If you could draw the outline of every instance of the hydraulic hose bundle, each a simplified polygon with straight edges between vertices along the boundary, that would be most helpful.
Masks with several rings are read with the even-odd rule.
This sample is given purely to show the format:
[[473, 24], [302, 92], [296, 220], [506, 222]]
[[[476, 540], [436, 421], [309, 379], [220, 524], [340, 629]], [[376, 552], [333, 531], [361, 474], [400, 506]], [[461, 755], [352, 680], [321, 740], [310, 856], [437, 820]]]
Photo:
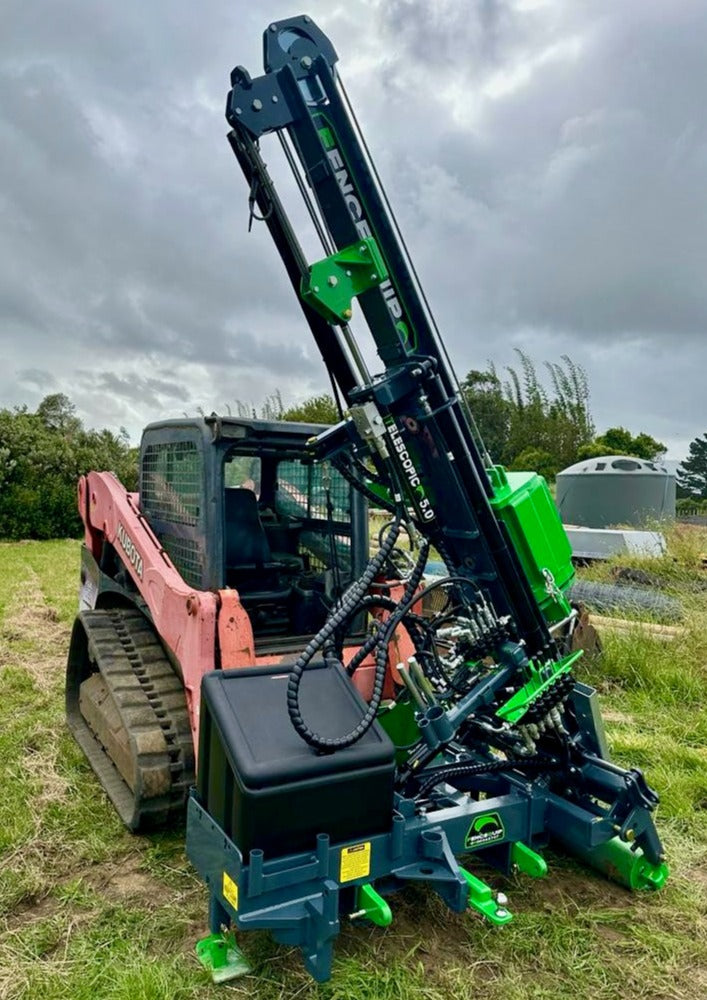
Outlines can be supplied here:
[[307, 645], [290, 672], [287, 693], [288, 712], [294, 728], [304, 741], [319, 751], [330, 752], [350, 746], [363, 736], [375, 719], [382, 695], [385, 677], [385, 662], [382, 671], [376, 668], [373, 695], [367, 711], [357, 726], [349, 733], [341, 737], [333, 738], [323, 737], [309, 728], [302, 716], [299, 704], [299, 688], [304, 671], [315, 655], [324, 649], [337, 631], [357, 610], [368, 589], [387, 561], [398, 537], [402, 522], [402, 512], [397, 512], [379, 551], [369, 562], [361, 577], [349, 587], [323, 626]]
[[347, 668], [347, 672], [352, 675], [368, 655], [375, 651], [375, 668], [373, 692], [367, 711], [356, 727], [349, 734], [334, 738], [323, 737], [312, 730], [304, 721], [299, 706], [299, 688], [304, 671], [317, 652], [323, 651], [329, 661], [334, 657], [332, 645], [335, 634], [353, 617], [371, 603], [367, 598], [368, 589], [389, 558], [401, 530], [402, 516], [399, 512], [389, 527], [378, 553], [371, 559], [360, 579], [351, 585], [324, 625], [307, 646], [296, 662], [290, 674], [287, 695], [289, 716], [296, 731], [305, 742], [321, 752], [331, 752], [353, 745], [366, 733], [375, 720], [382, 697], [387, 664], [388, 646], [396, 628], [407, 614], [415, 601], [429, 553], [429, 542], [423, 544], [413, 571], [407, 582], [402, 598], [386, 620], [378, 625], [362, 645]]

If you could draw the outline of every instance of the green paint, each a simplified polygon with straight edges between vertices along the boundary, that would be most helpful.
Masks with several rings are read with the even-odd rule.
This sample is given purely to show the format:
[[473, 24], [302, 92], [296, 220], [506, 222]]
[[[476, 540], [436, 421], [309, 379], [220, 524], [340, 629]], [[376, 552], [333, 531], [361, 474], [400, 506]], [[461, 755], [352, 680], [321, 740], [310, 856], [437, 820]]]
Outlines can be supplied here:
[[476, 817], [471, 824], [465, 838], [465, 849], [471, 850], [502, 841], [505, 836], [505, 828], [499, 812], [492, 812]]
[[310, 266], [308, 277], [301, 280], [301, 297], [331, 324], [344, 324], [350, 320], [352, 313], [352, 298], [381, 284], [388, 276], [387, 268], [375, 240], [368, 237]]
[[521, 720], [523, 716], [538, 698], [554, 684], [559, 677], [569, 672], [574, 664], [583, 654], [583, 650], [578, 650], [554, 663], [548, 663], [537, 666], [530, 660], [528, 664], [529, 679], [526, 684], [503, 705], [496, 711], [496, 716], [514, 724]]
[[460, 867], [460, 871], [469, 887], [468, 905], [480, 913], [493, 924], [499, 926], [509, 923], [512, 919], [512, 915], [505, 907], [498, 904], [491, 887], [465, 869]]
[[507, 472], [502, 466], [493, 466], [488, 473], [494, 492], [491, 503], [496, 513], [506, 526], [514, 547], [536, 599], [548, 621], [560, 621], [570, 613], [571, 608], [564, 595], [574, 579], [571, 548], [552, 497], [544, 479], [533, 472]]
[[335, 139], [333, 133], [329, 127], [325, 125], [318, 127], [318, 133], [326, 150], [330, 150], [336, 146]]
[[415, 717], [415, 708], [407, 695], [402, 695], [392, 704], [381, 709], [378, 715], [377, 720], [396, 747], [396, 762], [398, 766], [405, 763], [412, 747], [416, 745], [420, 738], [420, 732]]
[[392, 923], [392, 912], [388, 904], [370, 884], [363, 884], [357, 887], [355, 911], [361, 914], [361, 919], [367, 919], [377, 926], [386, 927]]
[[566, 844], [567, 850], [612, 880], [632, 890], [658, 890], [664, 885], [669, 875], [669, 867], [663, 862], [655, 865], [648, 861], [640, 848], [632, 849], [631, 844], [616, 836], [602, 844], [585, 850], [578, 849], [576, 844]]
[[511, 862], [522, 872], [532, 877], [539, 878], [546, 877], [548, 870], [547, 862], [541, 856], [526, 845], [521, 842], [517, 842], [512, 845], [511, 852]]
[[223, 933], [209, 935], [197, 942], [195, 949], [198, 961], [209, 971], [214, 983], [221, 983], [248, 974], [253, 970], [241, 950], [236, 946], [234, 934], [231, 930]]
[[401, 337], [404, 346], [411, 352], [416, 351], [418, 346], [417, 337], [414, 329], [411, 337], [409, 326], [401, 320], [396, 323], [396, 327]]

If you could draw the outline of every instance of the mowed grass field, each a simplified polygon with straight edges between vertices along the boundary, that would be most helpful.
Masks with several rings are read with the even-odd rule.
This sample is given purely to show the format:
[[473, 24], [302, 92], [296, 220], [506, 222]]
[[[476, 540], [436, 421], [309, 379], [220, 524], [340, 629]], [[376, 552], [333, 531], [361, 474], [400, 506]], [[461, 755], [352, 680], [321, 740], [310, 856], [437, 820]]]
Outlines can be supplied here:
[[251, 976], [218, 987], [211, 984], [193, 955], [195, 941], [206, 931], [207, 893], [184, 859], [183, 831], [137, 838], [124, 831], [64, 725], [62, 696], [64, 661], [78, 594], [79, 544], [72, 541], [0, 545], [0, 865], [0, 1000], [144, 1000], [318, 998], [505, 1000], [699, 1000], [707, 996], [707, 593], [707, 576], [698, 557], [707, 550], [707, 531], [680, 527], [670, 534], [670, 552], [649, 565], [686, 604], [686, 632], [671, 643], [661, 643], [640, 634], [604, 637], [605, 654], [600, 663], [580, 666], [579, 675], [600, 688], [612, 751], [618, 762], [642, 767], [661, 795], [658, 821], [673, 873], [660, 893], [633, 895], [549, 852], [550, 875], [543, 881], [481, 873], [508, 896], [515, 919], [508, 927], [494, 930], [473, 914], [451, 915], [430, 891], [413, 887], [391, 900], [395, 920], [389, 929], [344, 927], [338, 943], [332, 981], [319, 987], [304, 974], [297, 952], [275, 945], [264, 933], [241, 940], [255, 970]]

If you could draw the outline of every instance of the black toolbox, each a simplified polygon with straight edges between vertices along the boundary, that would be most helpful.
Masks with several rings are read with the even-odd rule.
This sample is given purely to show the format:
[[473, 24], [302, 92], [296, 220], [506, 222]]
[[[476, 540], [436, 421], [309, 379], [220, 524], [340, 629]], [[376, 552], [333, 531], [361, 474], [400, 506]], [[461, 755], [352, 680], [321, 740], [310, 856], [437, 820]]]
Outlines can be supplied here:
[[[303, 742], [292, 726], [287, 709], [287, 671], [280, 666], [207, 672], [202, 681], [202, 691], [197, 793], [203, 806], [245, 856], [253, 847], [263, 850], [268, 858], [316, 848], [316, 834], [327, 833], [335, 843], [390, 830], [392, 820], [394, 746], [377, 722], [353, 747], [322, 755]], [[338, 737], [354, 729], [367, 707], [342, 669], [318, 663], [308, 666], [300, 686], [300, 707], [306, 724], [323, 737]]]

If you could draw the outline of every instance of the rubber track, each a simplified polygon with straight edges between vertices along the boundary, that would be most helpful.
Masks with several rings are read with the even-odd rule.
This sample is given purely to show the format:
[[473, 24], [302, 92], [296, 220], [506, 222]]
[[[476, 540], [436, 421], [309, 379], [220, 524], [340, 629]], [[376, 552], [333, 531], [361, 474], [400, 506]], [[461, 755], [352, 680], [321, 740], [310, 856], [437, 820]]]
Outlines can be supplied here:
[[[72, 692], [67, 685], [67, 717], [73, 733], [126, 826], [135, 832], [177, 823], [183, 820], [189, 789], [195, 779], [194, 752], [183, 684], [173, 669], [151, 624], [138, 610], [120, 608], [81, 612], [79, 618], [87, 636], [88, 652], [94, 670], [98, 669], [115, 702], [119, 716], [129, 736], [130, 747], [137, 765], [134, 793], [130, 788], [81, 714], [79, 708], [79, 677]], [[160, 733], [164, 739], [163, 749], [154, 750], [161, 743]]]

